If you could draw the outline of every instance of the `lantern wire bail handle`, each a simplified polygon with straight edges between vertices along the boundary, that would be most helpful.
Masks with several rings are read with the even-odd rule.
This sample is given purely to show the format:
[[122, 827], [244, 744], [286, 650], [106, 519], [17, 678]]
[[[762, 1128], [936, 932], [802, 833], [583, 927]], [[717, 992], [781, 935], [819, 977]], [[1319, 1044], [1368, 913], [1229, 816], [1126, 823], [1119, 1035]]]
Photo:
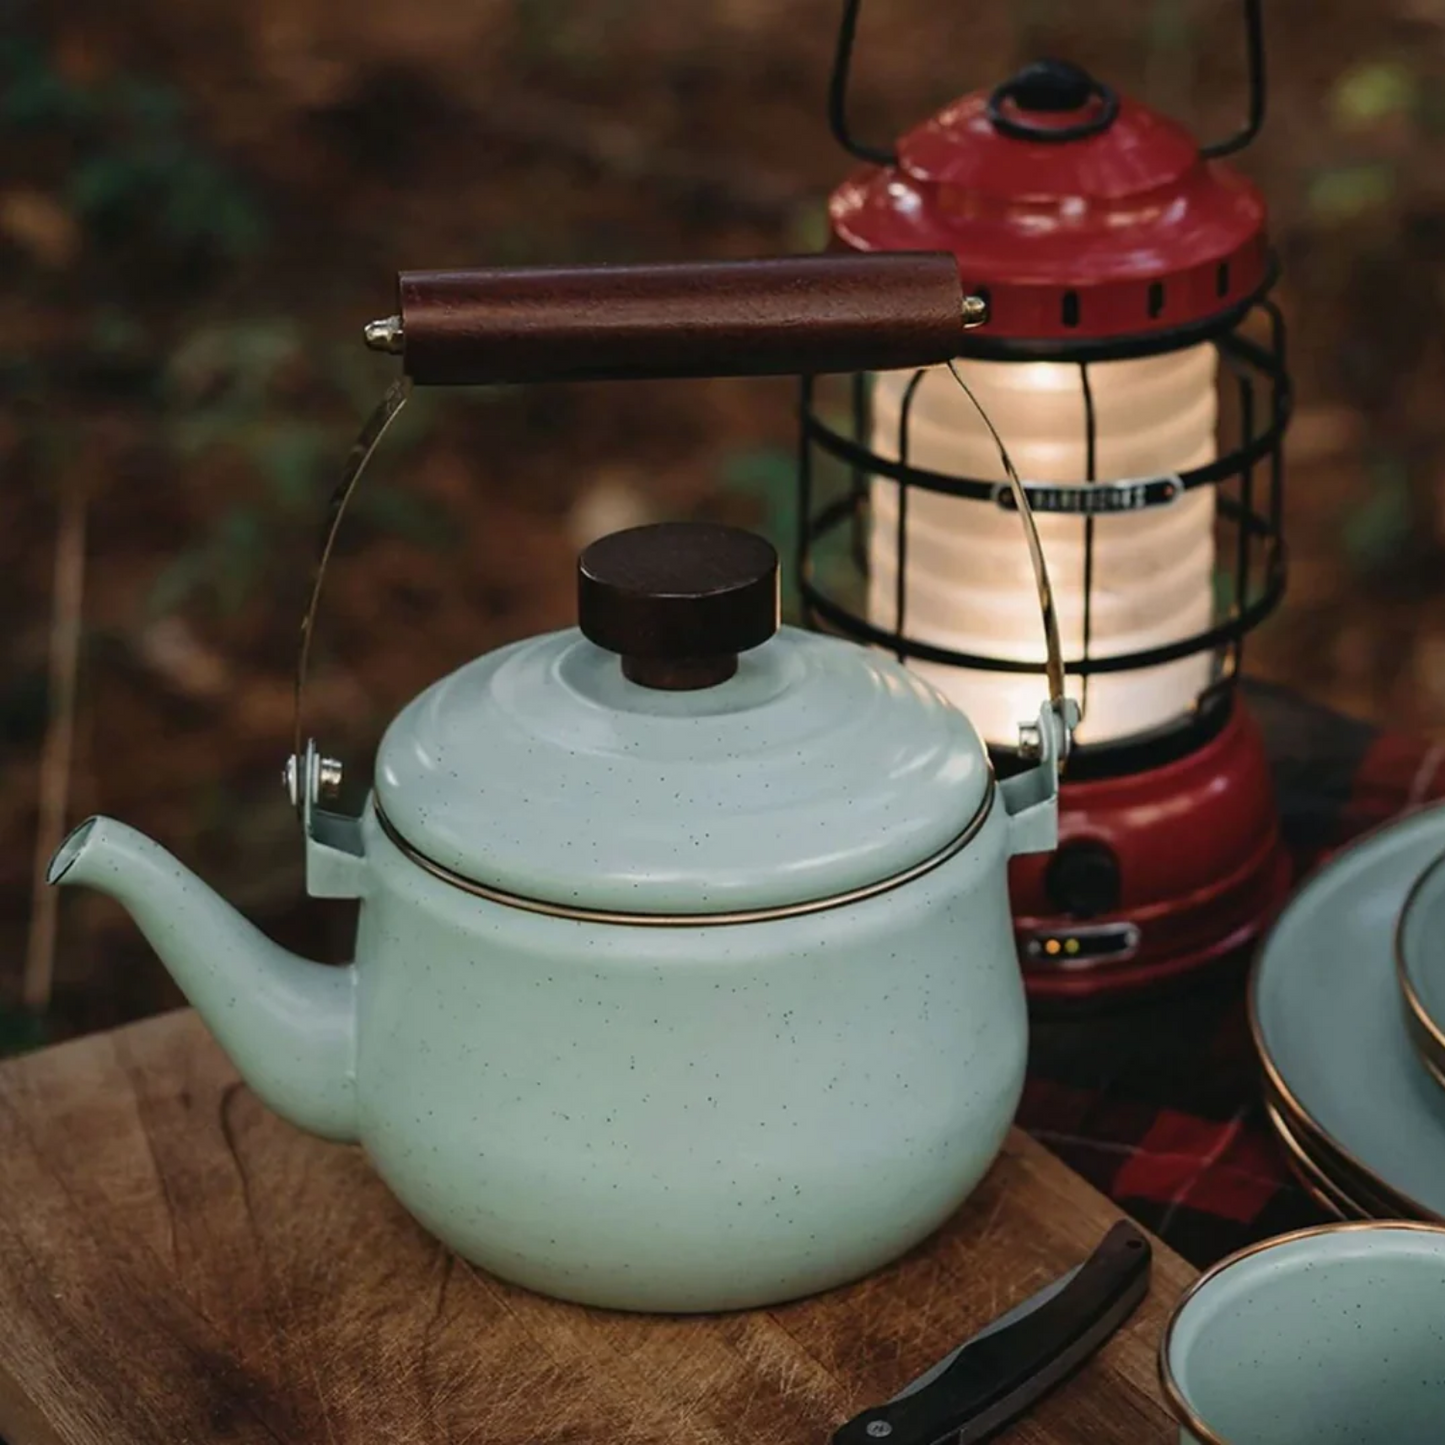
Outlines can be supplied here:
[[828, 108], [830, 128], [835, 138], [844, 149], [860, 160], [887, 167], [896, 165], [898, 160], [897, 150], [877, 148], [855, 140], [850, 129], [847, 116], [847, 94], [861, 0], [845, 0], [829, 87]]
[[948, 370], [973, 406], [989, 431], [1008, 479], [1015, 506], [1023, 522], [1044, 626], [1046, 650], [1046, 673], [1050, 708], [1059, 722], [1061, 735], [1060, 765], [1067, 753], [1073, 729], [1079, 718], [1077, 706], [1068, 700], [1065, 693], [1065, 672], [1059, 635], [1056, 609], [1045, 556], [1027, 493], [1002, 438], [988, 414], [960, 373], [955, 362], [951, 360], [946, 363]]
[[[831, 133], [845, 150], [862, 161], [886, 167], [897, 166], [899, 158], [896, 149], [875, 147], [854, 138], [847, 116], [847, 97], [861, 0], [844, 0], [828, 94], [828, 113]], [[1219, 159], [1244, 149], [1255, 139], [1262, 127], [1266, 112], [1267, 86], [1262, 8], [1262, 0], [1243, 0], [1249, 98], [1247, 119], [1242, 127], [1226, 139], [1200, 147], [1204, 159]]]
[[1249, 106], [1247, 119], [1240, 129], [1224, 140], [1201, 147], [1201, 155], [1207, 159], [1218, 159], [1242, 150], [1254, 140], [1262, 127], [1266, 111], [1267, 85], [1262, 8], [1262, 0], [1244, 0], [1244, 15], [1248, 72]]

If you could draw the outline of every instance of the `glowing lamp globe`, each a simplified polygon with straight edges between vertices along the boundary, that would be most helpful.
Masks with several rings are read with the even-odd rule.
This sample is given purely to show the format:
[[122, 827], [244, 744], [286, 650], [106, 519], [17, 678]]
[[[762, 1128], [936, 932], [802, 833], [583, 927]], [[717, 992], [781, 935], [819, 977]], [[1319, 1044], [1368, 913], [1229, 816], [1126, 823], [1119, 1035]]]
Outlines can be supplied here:
[[[1215, 495], [1207, 488], [1185, 493], [1171, 506], [1098, 517], [1090, 548], [1081, 517], [1044, 515], [1038, 523], [1054, 585], [1062, 642], [1072, 656], [1140, 651], [1198, 633], [1209, 625], [1213, 610]], [[909, 499], [903, 612], [913, 631], [957, 650], [1041, 663], [1043, 652], [1028, 558], [1017, 545], [1018, 519], [1001, 509], [926, 491]], [[1166, 357], [1100, 363], [1091, 382], [1096, 423], [1096, 470], [1101, 480], [1187, 472], [1214, 460], [1216, 358], [1211, 347], [1197, 347]], [[1080, 376], [1074, 364], [979, 362], [960, 365], [970, 387], [1008, 443], [1015, 466], [1029, 480], [1067, 483], [1088, 474]], [[1169, 724], [1187, 714], [1212, 679], [1209, 656], [1196, 654], [1155, 666], [1100, 676], [1079, 687], [1088, 704], [1076, 741], [1081, 745], [1114, 740]], [[913, 399], [910, 458], [918, 467], [1003, 482], [997, 450], [947, 369], [925, 375]], [[966, 710], [988, 743], [1008, 747], [1040, 688], [1036, 678], [919, 661], [914, 666]], [[892, 629], [899, 621], [899, 484], [880, 477], [870, 487], [868, 616]], [[872, 444], [876, 453], [895, 459], [909, 378], [885, 373], [874, 386]]]
[[[968, 393], [990, 417], [1030, 495], [1049, 566], [1071, 693], [1083, 710], [1061, 804], [1061, 850], [1050, 860], [1021, 860], [1011, 879], [1018, 941], [1032, 994], [1041, 999], [1139, 990], [1237, 956], [1269, 920], [1288, 881], [1267, 760], [1236, 684], [1246, 635], [1275, 608], [1284, 590], [1281, 447], [1290, 406], [1282, 317], [1267, 295], [1276, 276], [1261, 193], [1220, 158], [1252, 140], [1265, 110], [1259, 0], [1244, 4], [1251, 82], [1249, 123], [1229, 140], [1203, 148], [1182, 126], [1062, 61], [1038, 62], [995, 89], [963, 97], [882, 151], [855, 142], [846, 123], [846, 92], [859, 0], [846, 0], [830, 99], [834, 134], [864, 163], [830, 198], [833, 246], [863, 251], [950, 251], [985, 316], [952, 366], [858, 376], [832, 406], [821, 383], [804, 382], [799, 576], [808, 621], [890, 650], [969, 714], [1003, 774], [1019, 764], [1018, 729], [1046, 696], [1037, 592], [996, 442]], [[852, 559], [840, 576], [837, 541]]]

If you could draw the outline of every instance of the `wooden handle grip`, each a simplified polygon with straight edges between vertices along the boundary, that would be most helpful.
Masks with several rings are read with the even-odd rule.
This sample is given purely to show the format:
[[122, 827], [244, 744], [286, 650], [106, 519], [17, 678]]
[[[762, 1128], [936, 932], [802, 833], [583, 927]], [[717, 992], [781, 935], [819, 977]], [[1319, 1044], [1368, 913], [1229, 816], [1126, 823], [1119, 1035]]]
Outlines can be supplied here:
[[957, 355], [964, 332], [963, 293], [955, 259], [946, 253], [841, 254], [722, 263], [406, 272], [398, 277], [404, 370], [417, 383], [439, 385], [746, 375], [823, 374], [933, 365]]

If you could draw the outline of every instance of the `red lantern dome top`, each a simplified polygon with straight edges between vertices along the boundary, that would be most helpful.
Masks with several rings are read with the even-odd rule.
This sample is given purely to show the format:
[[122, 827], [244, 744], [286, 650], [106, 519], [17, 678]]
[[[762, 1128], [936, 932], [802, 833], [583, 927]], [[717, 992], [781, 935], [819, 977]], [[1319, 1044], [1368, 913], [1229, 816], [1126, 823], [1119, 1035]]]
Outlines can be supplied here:
[[991, 318], [970, 342], [1069, 344], [1187, 334], [1236, 313], [1269, 283], [1265, 202], [1255, 186], [1228, 166], [1204, 157], [1197, 142], [1177, 122], [1113, 92], [1074, 66], [1047, 60], [1029, 67], [993, 92], [963, 97], [901, 139], [894, 162], [858, 170], [830, 199], [834, 242], [856, 250], [949, 250], [957, 256], [965, 288], [988, 297]]

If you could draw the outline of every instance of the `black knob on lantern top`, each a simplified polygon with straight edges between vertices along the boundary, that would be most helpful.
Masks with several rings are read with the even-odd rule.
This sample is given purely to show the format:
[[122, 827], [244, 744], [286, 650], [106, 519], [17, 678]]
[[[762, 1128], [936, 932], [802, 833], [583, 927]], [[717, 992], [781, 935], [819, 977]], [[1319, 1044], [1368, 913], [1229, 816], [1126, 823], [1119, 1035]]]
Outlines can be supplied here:
[[[1057, 59], [1043, 59], [1026, 66], [992, 92], [985, 111], [996, 131], [1014, 139], [1054, 144], [1086, 139], [1107, 130], [1119, 116], [1118, 94], [1077, 65]], [[1072, 124], [1030, 118], [1065, 114], [1084, 111], [1083, 117]]]
[[1067, 61], [1046, 58], [1023, 67], [1007, 84], [1007, 95], [1020, 110], [1038, 112], [1062, 112], [1081, 109], [1095, 93], [1096, 82], [1086, 70]]
[[639, 526], [603, 537], [583, 550], [578, 562], [578, 624], [584, 635], [595, 644], [621, 656], [624, 675], [640, 685], [671, 690], [701, 689], [728, 680], [738, 669], [738, 655], [771, 639], [780, 622], [779, 558], [774, 547], [763, 538], [746, 530], [702, 521]]

